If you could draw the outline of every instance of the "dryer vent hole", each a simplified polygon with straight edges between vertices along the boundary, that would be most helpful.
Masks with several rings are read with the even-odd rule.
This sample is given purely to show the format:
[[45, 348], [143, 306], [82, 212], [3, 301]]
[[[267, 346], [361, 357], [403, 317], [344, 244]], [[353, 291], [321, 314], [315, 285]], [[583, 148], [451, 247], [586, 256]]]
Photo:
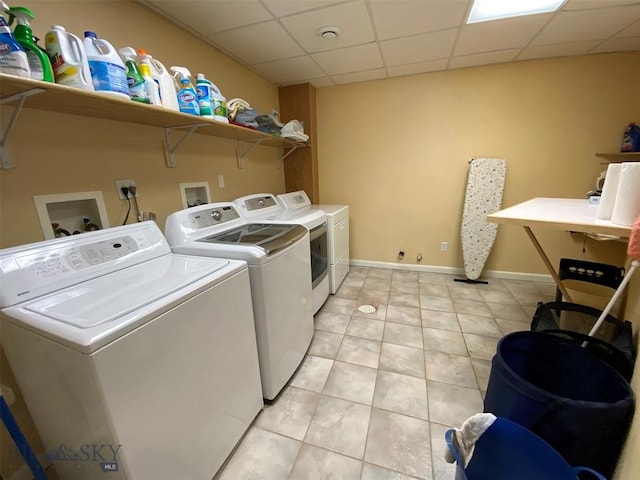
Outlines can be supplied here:
[[377, 308], [372, 305], [365, 304], [358, 307], [358, 311], [362, 313], [366, 313], [368, 314], [375, 313]]

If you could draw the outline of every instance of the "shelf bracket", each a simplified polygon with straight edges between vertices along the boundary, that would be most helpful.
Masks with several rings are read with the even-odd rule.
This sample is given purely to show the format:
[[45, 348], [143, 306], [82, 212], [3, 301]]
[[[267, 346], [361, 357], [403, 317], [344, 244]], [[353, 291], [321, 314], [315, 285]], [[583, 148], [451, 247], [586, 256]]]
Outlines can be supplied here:
[[0, 157], [3, 170], [4, 169], [10, 169], [15, 167], [9, 155], [6, 144], [9, 134], [14, 125], [18, 115], [22, 108], [27, 97], [44, 92], [44, 89], [35, 88], [0, 99], [0, 104], [6, 104], [17, 100], [17, 104], [5, 129], [0, 123]]
[[[188, 137], [199, 127], [208, 124], [193, 124], [195, 125], [190, 125], [174, 127], [164, 127], [164, 140], [165, 154], [167, 162], [167, 166], [170, 168], [175, 168], [175, 157], [174, 155], [177, 150]], [[178, 141], [173, 145], [171, 145], [171, 130], [182, 130], [184, 129], [188, 129]]]
[[284, 159], [285, 159], [296, 150], [302, 146], [304, 145], [293, 145], [282, 155], [278, 157], [277, 166], [278, 169], [282, 169]]
[[[244, 140], [238, 140], [237, 143], [236, 153], [237, 161], [237, 168], [240, 169], [244, 168], [244, 158], [252, 151], [263, 142], [263, 139], [258, 139], [254, 141]], [[250, 143], [251, 144], [245, 151], [241, 152], [240, 149], [240, 142]]]

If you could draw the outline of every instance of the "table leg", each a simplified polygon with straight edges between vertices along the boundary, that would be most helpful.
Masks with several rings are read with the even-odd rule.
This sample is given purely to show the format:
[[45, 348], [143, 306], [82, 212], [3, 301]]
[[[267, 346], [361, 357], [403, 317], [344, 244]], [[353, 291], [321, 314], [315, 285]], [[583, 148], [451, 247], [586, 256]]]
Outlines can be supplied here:
[[564, 299], [569, 302], [573, 302], [569, 294], [564, 286], [555, 269], [551, 263], [531, 229], [529, 226], [525, 226], [523, 227], [544, 263], [546, 267], [550, 273], [554, 281], [558, 287]]

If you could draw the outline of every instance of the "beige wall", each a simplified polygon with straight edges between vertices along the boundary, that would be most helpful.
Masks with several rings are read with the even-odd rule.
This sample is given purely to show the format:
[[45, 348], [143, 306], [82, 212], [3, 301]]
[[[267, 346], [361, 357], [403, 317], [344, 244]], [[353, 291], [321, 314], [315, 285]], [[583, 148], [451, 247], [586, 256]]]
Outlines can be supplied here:
[[[244, 170], [236, 167], [235, 142], [198, 135], [191, 136], [176, 154], [177, 167], [172, 169], [165, 167], [162, 129], [27, 109], [21, 112], [8, 140], [8, 147], [17, 168], [0, 171], [0, 248], [42, 240], [43, 236], [33, 202], [33, 195], [99, 190], [103, 193], [110, 226], [122, 224], [127, 203], [117, 199], [114, 179], [130, 178], [137, 182], [140, 208], [158, 214], [157, 223], [163, 228], [166, 215], [182, 207], [178, 184], [184, 182], [209, 181], [213, 201], [223, 201], [259, 191], [284, 192], [284, 171], [276, 168], [277, 149], [258, 147], [247, 157]], [[279, 108], [277, 88], [211, 47], [167, 23], [145, 9], [130, 2], [49, 1], [45, 2], [24, 1], [19, 3], [33, 10], [37, 17], [33, 24], [34, 32], [41, 40], [52, 24], [60, 24], [80, 37], [85, 30], [94, 30], [117, 48], [128, 45], [145, 49], [166, 66], [179, 65], [188, 67], [194, 75], [200, 71], [217, 84], [227, 98], [242, 97], [263, 113]], [[12, 442], [0, 427], [0, 475], [6, 476], [21, 465], [20, 458], [7, 457], [6, 449]], [[14, 412], [36, 446], [40, 445], [19, 396]], [[3, 361], [1, 378], [3, 383], [11, 383], [11, 373]], [[2, 120], [5, 126], [13, 107], [1, 107]], [[219, 189], [217, 180], [219, 174], [225, 175], [226, 189]]]
[[[395, 262], [398, 250], [406, 251], [405, 263], [415, 263], [416, 253], [423, 253], [423, 265], [462, 266], [459, 238], [460, 220], [469, 159], [477, 156], [507, 158], [507, 175], [503, 206], [509, 206], [534, 197], [583, 197], [594, 185], [594, 180], [603, 167], [593, 153], [618, 150], [625, 124], [638, 118], [640, 95], [637, 87], [640, 74], [640, 52], [531, 61], [441, 72], [319, 89], [317, 94], [320, 203], [348, 203], [351, 208], [351, 246], [352, 258]], [[490, 270], [545, 273], [543, 266], [521, 228], [502, 226], [486, 268]], [[564, 232], [540, 229], [535, 232], [555, 263], [560, 256], [582, 257], [582, 236], [573, 240]], [[588, 257], [598, 250], [597, 258], [621, 262], [624, 246], [600, 245], [587, 241]], [[449, 241], [449, 252], [439, 252], [440, 241]], [[613, 259], [606, 252], [614, 250]]]

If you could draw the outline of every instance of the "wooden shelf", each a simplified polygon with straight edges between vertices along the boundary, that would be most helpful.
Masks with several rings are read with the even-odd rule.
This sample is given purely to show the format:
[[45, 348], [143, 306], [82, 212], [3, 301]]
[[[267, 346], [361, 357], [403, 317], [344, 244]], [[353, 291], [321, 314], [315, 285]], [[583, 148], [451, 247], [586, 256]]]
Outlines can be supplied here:
[[596, 153], [595, 156], [606, 160], [609, 162], [627, 162], [640, 161], [640, 152], [620, 152], [616, 153]]
[[186, 129], [197, 126], [197, 133], [222, 138], [245, 142], [258, 143], [263, 146], [290, 148], [307, 146], [307, 144], [273, 136], [262, 132], [205, 118], [174, 111], [160, 106], [142, 104], [113, 95], [88, 91], [56, 84], [12, 76], [0, 73], [0, 100], [7, 104], [8, 97], [17, 96], [34, 89], [43, 90], [27, 97], [23, 107], [42, 110], [132, 123], [169, 129]]

